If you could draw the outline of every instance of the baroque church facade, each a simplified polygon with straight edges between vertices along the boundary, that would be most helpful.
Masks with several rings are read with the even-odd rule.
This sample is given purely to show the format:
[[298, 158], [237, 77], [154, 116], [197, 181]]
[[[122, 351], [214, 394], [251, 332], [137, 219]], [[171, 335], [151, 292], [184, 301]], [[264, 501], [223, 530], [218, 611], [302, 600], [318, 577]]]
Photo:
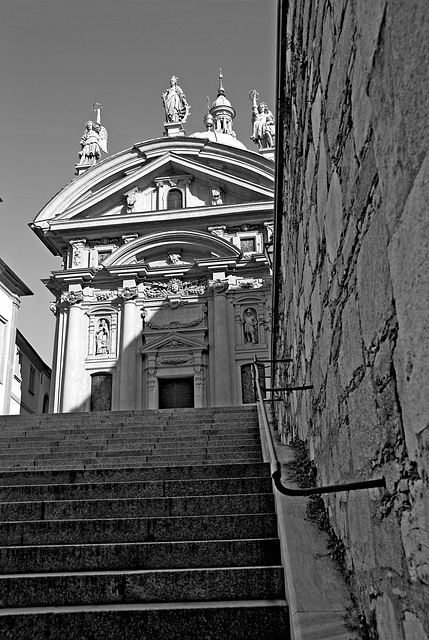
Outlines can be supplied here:
[[44, 282], [55, 297], [52, 307], [56, 317], [51, 397], [52, 412], [231, 406], [254, 401], [251, 361], [269, 357], [271, 288], [270, 268], [266, 248], [271, 244], [274, 188], [273, 142], [265, 143], [262, 137], [269, 126], [267, 109], [258, 105], [253, 91], [254, 137], [260, 150], [248, 150], [236, 137], [232, 127], [235, 111], [225, 94], [220, 76], [218, 95], [204, 118], [206, 131], [187, 135], [184, 129], [188, 109], [185, 97], [174, 76], [164, 96], [165, 120], [163, 137], [145, 141], [99, 162], [100, 150], [106, 150], [107, 132], [101, 125], [99, 104], [96, 123], [87, 123], [75, 178], [42, 209], [31, 226], [52, 253], [63, 256], [63, 266]]

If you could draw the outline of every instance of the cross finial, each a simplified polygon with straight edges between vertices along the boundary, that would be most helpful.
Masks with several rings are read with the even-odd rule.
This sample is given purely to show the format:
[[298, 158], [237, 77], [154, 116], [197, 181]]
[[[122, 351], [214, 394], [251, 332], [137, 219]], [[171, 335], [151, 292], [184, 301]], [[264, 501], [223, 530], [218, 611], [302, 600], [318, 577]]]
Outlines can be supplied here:
[[225, 93], [222, 82], [223, 77], [222, 73], [222, 69], [220, 69], [219, 74], [219, 83], [218, 96], [220, 95], [224, 95]]

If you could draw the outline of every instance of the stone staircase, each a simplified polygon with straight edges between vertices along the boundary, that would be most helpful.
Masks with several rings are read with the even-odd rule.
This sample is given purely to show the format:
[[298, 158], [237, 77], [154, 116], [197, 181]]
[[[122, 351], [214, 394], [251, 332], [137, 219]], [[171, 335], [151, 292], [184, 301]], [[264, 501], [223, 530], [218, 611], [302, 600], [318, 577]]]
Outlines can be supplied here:
[[288, 640], [289, 636], [288, 609], [284, 597], [284, 583], [269, 467], [262, 459], [256, 408], [252, 407], [196, 409], [0, 417], [0, 639], [5, 640], [113, 640], [156, 639]]

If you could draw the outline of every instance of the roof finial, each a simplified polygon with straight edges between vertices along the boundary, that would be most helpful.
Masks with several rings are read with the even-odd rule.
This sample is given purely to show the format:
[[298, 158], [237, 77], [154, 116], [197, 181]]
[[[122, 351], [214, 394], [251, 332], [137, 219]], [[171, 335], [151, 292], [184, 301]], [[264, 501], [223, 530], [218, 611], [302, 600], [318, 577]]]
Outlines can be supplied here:
[[222, 80], [223, 76], [222, 74], [222, 70], [220, 67], [219, 76], [219, 83], [218, 96], [223, 95], [225, 95], [225, 91], [222, 84]]

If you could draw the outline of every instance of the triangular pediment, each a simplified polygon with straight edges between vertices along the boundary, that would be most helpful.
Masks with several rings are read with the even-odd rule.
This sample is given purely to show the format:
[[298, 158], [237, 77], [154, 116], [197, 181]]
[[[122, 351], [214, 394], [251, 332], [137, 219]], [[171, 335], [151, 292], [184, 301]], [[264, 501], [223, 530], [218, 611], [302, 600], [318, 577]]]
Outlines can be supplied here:
[[147, 340], [145, 344], [139, 349], [142, 354], [151, 352], [168, 351], [175, 351], [179, 352], [188, 351], [198, 351], [200, 352], [208, 349], [208, 344], [203, 340], [193, 337], [172, 331], [164, 334], [151, 340]]
[[[77, 220], [120, 219], [127, 216], [139, 217], [155, 212], [161, 216], [167, 208], [161, 199], [166, 194], [159, 184], [165, 179], [172, 187], [179, 180], [179, 187], [186, 191], [186, 201], [182, 207], [188, 209], [228, 205], [232, 206], [255, 202], [265, 202], [273, 199], [274, 175], [272, 164], [253, 153], [242, 151], [236, 154], [212, 143], [187, 139], [187, 143], [182, 145], [178, 142], [167, 144], [161, 140], [149, 147], [141, 146], [105, 160], [77, 178], [58, 194], [40, 213], [33, 222], [36, 226], [46, 220], [55, 225]], [[147, 151], [146, 156], [142, 152], [143, 148]]]

